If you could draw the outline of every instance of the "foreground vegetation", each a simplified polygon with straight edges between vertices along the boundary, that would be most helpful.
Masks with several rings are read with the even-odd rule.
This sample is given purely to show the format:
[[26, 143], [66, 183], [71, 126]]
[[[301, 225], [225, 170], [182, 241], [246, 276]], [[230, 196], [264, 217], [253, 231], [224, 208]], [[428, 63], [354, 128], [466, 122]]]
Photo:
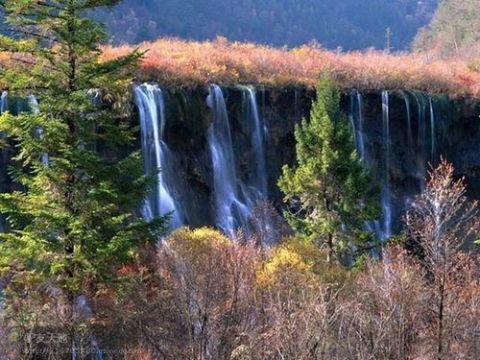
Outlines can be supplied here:
[[[415, 254], [404, 249], [404, 245], [389, 246], [384, 252], [383, 260], [365, 259], [349, 270], [327, 261], [327, 253], [312, 242], [300, 237], [286, 237], [274, 248], [262, 248], [254, 238], [246, 238], [239, 233], [234, 242], [212, 229], [181, 229], [166, 238], [162, 249], [146, 248], [139, 254], [136, 264], [119, 270], [122, 276], [130, 278], [119, 294], [104, 292], [91, 301], [90, 325], [92, 330], [77, 349], [78, 354], [87, 354], [96, 349], [95, 344], [102, 348], [106, 359], [327, 359], [473, 359], [478, 357], [478, 328], [480, 324], [480, 259], [466, 253], [459, 249], [465, 236], [479, 237], [478, 206], [465, 200], [463, 182], [453, 180], [453, 167], [444, 162], [431, 175], [427, 188], [417, 199], [417, 205], [406, 214], [404, 236], [417, 242]], [[3, 317], [0, 354], [18, 359], [27, 347], [30, 354], [51, 359], [63, 359], [67, 355], [63, 327], [63, 304], [61, 299], [42, 300], [30, 297], [27, 304], [36, 315], [31, 332], [22, 338], [12, 338], [10, 317]], [[25, 298], [15, 308], [21, 315]]]
[[[64, 351], [69, 351], [73, 359], [83, 343], [83, 337], [90, 332], [87, 298], [107, 290], [118, 291], [122, 279], [117, 270], [134, 261], [140, 248], [157, 241], [156, 230], [162, 226], [162, 219], [148, 223], [136, 215], [139, 205], [148, 194], [152, 180], [144, 175], [140, 153], [131, 150], [136, 133], [118, 99], [127, 93], [132, 80], [130, 74], [141, 54], [135, 51], [113, 61], [100, 62], [98, 45], [105, 37], [103, 27], [84, 16], [85, 12], [113, 2], [101, 0], [76, 1], [66, 0], [51, 2], [6, 0], [0, 2], [1, 10], [8, 14], [7, 21], [18, 37], [0, 36], [0, 49], [9, 52], [16, 62], [28, 53], [29, 67], [13, 66], [0, 75], [18, 95], [28, 96], [31, 111], [14, 116], [6, 112], [0, 118], [3, 151], [11, 151], [10, 175], [15, 184], [12, 192], [0, 194], [0, 211], [8, 222], [8, 231], [0, 233], [0, 275], [3, 280], [2, 315], [11, 320], [11, 334], [15, 335], [2, 348], [18, 339], [21, 351], [14, 358], [34, 359], [42, 356], [31, 346], [39, 341], [33, 332], [36, 326], [56, 328], [61, 323]], [[46, 47], [44, 39], [49, 39], [55, 46]], [[45, 345], [56, 341], [42, 339]], [[30, 93], [33, 89], [41, 104]]]
[[329, 78], [323, 75], [317, 87], [317, 99], [313, 104], [310, 119], [304, 119], [295, 129], [297, 163], [294, 167], [284, 166], [278, 186], [285, 195], [285, 201], [289, 206], [289, 210], [284, 215], [291, 227], [298, 233], [303, 235], [321, 247], [327, 249], [327, 259], [331, 263], [348, 254], [354, 258], [360, 254], [364, 254], [366, 249], [373, 249], [377, 247], [375, 236], [364, 229], [366, 222], [380, 218], [379, 211], [380, 198], [378, 189], [373, 183], [373, 176], [356, 153], [350, 121], [340, 108], [341, 94]]
[[[160, 39], [154, 42], [139, 44], [140, 49], [148, 51], [142, 62], [137, 76], [138, 80], [157, 81], [163, 86], [184, 87], [203, 86], [213, 82], [223, 85], [254, 84], [277, 87], [296, 86], [314, 87], [320, 74], [327, 71], [341, 88], [367, 90], [402, 89], [426, 91], [432, 93], [442, 93], [454, 96], [480, 96], [480, 73], [473, 63], [463, 61], [459, 59], [436, 61], [423, 54], [407, 54], [393, 55], [383, 52], [372, 51], [344, 53], [336, 53], [313, 46], [304, 46], [290, 50], [281, 49], [245, 43], [232, 43], [223, 38], [210, 42], [195, 42], [172, 39]], [[110, 60], [130, 52], [135, 47], [127, 46], [104, 48], [103, 59]]]

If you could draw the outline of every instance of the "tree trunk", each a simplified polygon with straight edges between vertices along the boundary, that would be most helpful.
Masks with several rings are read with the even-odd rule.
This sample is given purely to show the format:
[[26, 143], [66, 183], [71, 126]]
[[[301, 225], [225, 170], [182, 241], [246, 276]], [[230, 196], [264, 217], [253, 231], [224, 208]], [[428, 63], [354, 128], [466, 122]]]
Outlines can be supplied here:
[[444, 309], [444, 305], [445, 289], [444, 280], [442, 279], [440, 284], [439, 287], [439, 304], [438, 315], [437, 322], [438, 320], [437, 337], [437, 358], [438, 360], [442, 360], [443, 358], [444, 347], [443, 340], [443, 331]]
[[334, 261], [334, 251], [333, 236], [332, 234], [328, 234], [327, 239], [327, 262], [331, 265], [333, 265]]

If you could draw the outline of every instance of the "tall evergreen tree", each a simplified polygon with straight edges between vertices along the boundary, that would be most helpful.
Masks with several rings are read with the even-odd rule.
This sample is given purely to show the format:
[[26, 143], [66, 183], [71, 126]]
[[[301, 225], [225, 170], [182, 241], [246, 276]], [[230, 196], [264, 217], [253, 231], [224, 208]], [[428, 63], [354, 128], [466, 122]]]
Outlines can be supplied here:
[[344, 251], [366, 246], [372, 239], [372, 235], [363, 231], [364, 222], [378, 216], [378, 191], [372, 184], [372, 175], [364, 167], [356, 152], [350, 123], [340, 109], [340, 94], [327, 76], [322, 76], [317, 87], [317, 99], [314, 103], [309, 120], [304, 119], [295, 129], [297, 165], [293, 168], [285, 165], [279, 184], [291, 209], [285, 216], [294, 229], [327, 248], [329, 261], [334, 261], [335, 257]]
[[[101, 7], [115, 5], [117, 0], [2, 0], [0, 4], [2, 10], [8, 15], [7, 22], [12, 31], [12, 37], [0, 36], [0, 50], [10, 53], [15, 66], [4, 70], [0, 76], [15, 94], [25, 96], [32, 92], [39, 98], [40, 110], [13, 116], [7, 113], [0, 118], [0, 130], [8, 134], [15, 156], [11, 174], [19, 190], [0, 195], [0, 211], [6, 215], [11, 231], [0, 236], [0, 275], [8, 279], [5, 294], [7, 309], [13, 309], [19, 292], [43, 295], [47, 300], [51, 294], [65, 299], [65, 322], [70, 351], [78, 348], [77, 339], [78, 300], [83, 295], [94, 296], [101, 290], [117, 282], [119, 269], [133, 261], [142, 246], [155, 241], [155, 230], [161, 227], [161, 221], [147, 224], [135, 213], [151, 187], [151, 179], [143, 175], [140, 153], [132, 151], [136, 129], [129, 122], [127, 114], [128, 92], [132, 71], [142, 54], [137, 51], [112, 61], [101, 61], [100, 45], [105, 37], [103, 26], [86, 16]], [[22, 329], [30, 332], [36, 317], [30, 314], [28, 323], [22, 322]]]

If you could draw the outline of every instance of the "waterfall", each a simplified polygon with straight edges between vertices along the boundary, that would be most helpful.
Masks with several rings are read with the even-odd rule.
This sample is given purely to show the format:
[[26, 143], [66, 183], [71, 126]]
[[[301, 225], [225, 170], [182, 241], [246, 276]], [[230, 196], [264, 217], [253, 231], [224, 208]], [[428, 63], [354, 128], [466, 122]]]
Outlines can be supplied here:
[[178, 203], [174, 197], [174, 192], [171, 184], [175, 175], [175, 172], [171, 165], [172, 155], [164, 140], [164, 131], [166, 122], [165, 107], [165, 101], [163, 92], [157, 85], [143, 84], [134, 88], [135, 99], [139, 112], [141, 128], [141, 136], [142, 150], [144, 161], [144, 166], [146, 174], [157, 177], [157, 181], [154, 192], [146, 199], [142, 210], [142, 214], [146, 220], [152, 220], [166, 215], [170, 215], [169, 229], [172, 230], [183, 225], [183, 216]]
[[363, 126], [364, 127], [363, 103], [363, 98], [360, 92], [357, 92], [358, 112], [358, 134], [359, 150], [359, 154], [362, 160], [365, 162], [367, 161], [366, 153], [365, 149], [364, 132]]
[[8, 109], [8, 91], [3, 91], [1, 95], [0, 102], [0, 114], [6, 112]]
[[[431, 96], [421, 93], [412, 93], [416, 101], [418, 109], [418, 132], [417, 137], [418, 141], [417, 162], [418, 171], [417, 176], [420, 180], [420, 189], [424, 189], [426, 185], [425, 180], [427, 173], [427, 164], [435, 165], [436, 161], [437, 141], [435, 112], [433, 100]], [[426, 118], [428, 114], [430, 118]]]
[[423, 94], [414, 92], [413, 95], [415, 99], [417, 106], [417, 149], [416, 154], [417, 172], [416, 176], [420, 182], [420, 188], [423, 189], [426, 185], [425, 181], [426, 173], [426, 140], [427, 133], [426, 128], [425, 113], [425, 104]]
[[[353, 130], [355, 135], [357, 152], [361, 158], [366, 167], [372, 166], [369, 163], [370, 156], [365, 145], [364, 125], [365, 121], [364, 108], [364, 102], [362, 94], [359, 91], [355, 90], [350, 93], [350, 116], [354, 127]], [[367, 232], [375, 233], [377, 238], [381, 240], [385, 240], [390, 236], [389, 231], [391, 231], [391, 212], [390, 197], [389, 193], [382, 192], [382, 199], [381, 199], [383, 218], [385, 219], [383, 224], [379, 221], [369, 221], [365, 222], [364, 227]], [[385, 185], [387, 179], [384, 173], [382, 181], [384, 183], [384, 187], [388, 186], [388, 192], [390, 184]], [[383, 136], [383, 142], [386, 144], [385, 138], [389, 138], [389, 128], [388, 130], [388, 134]], [[388, 108], [383, 110], [388, 112]], [[389, 118], [387, 124], [389, 127]], [[388, 98], [386, 102], [388, 105]]]
[[98, 89], [92, 88], [94, 89], [90, 89], [87, 91], [87, 95], [91, 98], [92, 104], [92, 105], [96, 107], [100, 106], [102, 100], [101, 97], [101, 93], [99, 89]]
[[239, 185], [236, 172], [230, 125], [225, 99], [222, 91], [220, 87], [216, 85], [211, 85], [209, 89], [209, 94], [206, 102], [213, 112], [213, 122], [208, 131], [208, 141], [213, 167], [213, 176], [216, 219], [216, 225], [228, 235], [233, 236], [236, 229], [240, 227], [246, 229], [248, 228], [248, 219], [250, 214], [250, 210], [240, 199], [238, 189]]
[[364, 126], [363, 103], [363, 96], [359, 91], [355, 90], [350, 93], [350, 118], [352, 125], [354, 140], [358, 155], [365, 164], [366, 161], [366, 157], [364, 135]]
[[33, 95], [28, 95], [27, 100], [29, 108], [32, 114], [36, 115], [39, 114], [40, 110], [39, 109], [39, 105], [37, 100], [35, 96]]
[[430, 159], [432, 167], [435, 163], [435, 147], [436, 143], [435, 122], [435, 116], [432, 98], [433, 97], [429, 96], [429, 100], [430, 120], [431, 140], [431, 155]]
[[[352, 124], [355, 143], [356, 148], [358, 155], [361, 159], [364, 165], [368, 167], [369, 166], [367, 156], [364, 138], [364, 112], [363, 97], [361, 93], [357, 90], [353, 90], [350, 94], [350, 117]], [[364, 229], [368, 232], [376, 234], [377, 238], [381, 238], [382, 231], [381, 231], [379, 221], [366, 221], [364, 224]]]
[[382, 91], [383, 131], [384, 157], [384, 181], [382, 189], [382, 204], [384, 224], [383, 229], [382, 240], [387, 240], [392, 234], [392, 209], [391, 200], [390, 177], [390, 153], [391, 149], [390, 140], [390, 124], [389, 91]]
[[261, 116], [260, 118], [255, 90], [250, 87], [246, 88], [247, 101], [248, 105], [247, 116], [248, 127], [251, 128], [249, 136], [251, 140], [254, 157], [256, 162], [253, 182], [256, 192], [255, 198], [252, 202], [267, 198], [268, 196], [268, 178], [266, 166], [265, 147], [266, 139], [268, 135], [268, 131]]
[[358, 154], [359, 152], [359, 144], [357, 138], [357, 124], [356, 119], [357, 119], [355, 111], [355, 99], [357, 92], [358, 91], [354, 90], [350, 93], [350, 108], [349, 117], [351, 124], [352, 128], [353, 140]]
[[[268, 176], [266, 160], [266, 145], [268, 138], [268, 129], [265, 123], [264, 116], [260, 116], [255, 89], [251, 87], [240, 87], [243, 89], [244, 113], [244, 127], [250, 140], [252, 151], [250, 163], [255, 164], [248, 186], [250, 191], [243, 191], [246, 203], [250, 212], [255, 208], [255, 218], [249, 224], [257, 237], [259, 241], [270, 244], [275, 241], [274, 228], [272, 214], [269, 209], [260, 203], [268, 199]], [[244, 183], [241, 187], [244, 188]], [[248, 232], [249, 229], [244, 229]]]
[[296, 86], [294, 89], [294, 115], [295, 119], [298, 119], [299, 117], [299, 111], [300, 93], [299, 89]]
[[[416, 145], [414, 140], [413, 131], [412, 115], [410, 98], [409, 94], [405, 91], [401, 91], [400, 93], [404, 99], [406, 115], [407, 127], [407, 170], [409, 175], [415, 178], [418, 178], [418, 165], [416, 161]], [[409, 203], [411, 199], [407, 199], [407, 203]]]
[[408, 153], [411, 160], [413, 161], [414, 146], [413, 137], [412, 123], [411, 114], [411, 107], [410, 100], [408, 95], [405, 91], [401, 91], [401, 94], [404, 100], [405, 104], [406, 115], [407, 121], [407, 139]]
[[239, 225], [237, 217], [247, 218], [243, 216], [247, 211], [246, 206], [239, 201], [237, 185], [237, 179], [231, 134], [230, 124], [224, 96], [220, 87], [216, 85], [211, 85], [209, 89], [209, 95], [207, 99], [207, 105], [213, 110], [213, 122], [208, 131], [208, 140], [213, 167], [216, 225], [226, 233], [232, 236], [234, 231]]

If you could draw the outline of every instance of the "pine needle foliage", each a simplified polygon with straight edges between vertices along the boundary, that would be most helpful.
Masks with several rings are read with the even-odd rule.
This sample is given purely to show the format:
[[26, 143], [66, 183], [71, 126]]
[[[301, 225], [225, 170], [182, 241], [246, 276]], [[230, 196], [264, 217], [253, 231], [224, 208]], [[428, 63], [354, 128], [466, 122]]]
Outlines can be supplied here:
[[285, 195], [285, 200], [290, 206], [290, 211], [286, 213], [287, 219], [296, 231], [327, 249], [330, 262], [347, 252], [351, 253], [356, 250], [372, 247], [372, 236], [363, 230], [365, 221], [374, 219], [378, 214], [378, 189], [372, 185], [372, 175], [363, 165], [355, 149], [351, 124], [340, 109], [340, 93], [327, 75], [323, 75], [319, 81], [317, 88], [317, 99], [314, 103], [309, 120], [305, 119], [295, 129], [297, 165], [293, 167], [285, 166], [278, 185]]
[[156, 233], [163, 227], [163, 220], [146, 223], [137, 214], [137, 210], [152, 186], [152, 179], [143, 174], [140, 153], [133, 150], [136, 128], [129, 122], [127, 95], [137, 61], [143, 54], [136, 50], [111, 61], [100, 61], [100, 46], [106, 35], [102, 25], [87, 17], [87, 13], [103, 7], [115, 5], [119, 1], [111, 0], [2, 0], [0, 6], [1, 10], [8, 15], [7, 22], [12, 32], [12, 37], [0, 36], [0, 51], [9, 51], [17, 62], [17, 66], [4, 72], [0, 76], [16, 95], [23, 96], [34, 94], [39, 100], [38, 110], [34, 101], [30, 101], [31, 111], [14, 116], [7, 113], [0, 117], [0, 130], [9, 136], [6, 146], [11, 146], [14, 156], [11, 176], [18, 186], [16, 191], [0, 195], [0, 211], [7, 216], [10, 231], [0, 235], [0, 275], [9, 279], [7, 289], [28, 286], [39, 289], [47, 284], [51, 288], [60, 289], [72, 307], [80, 294], [93, 295], [103, 287], [115, 285], [118, 281], [118, 269], [135, 260], [140, 248], [156, 240]]

